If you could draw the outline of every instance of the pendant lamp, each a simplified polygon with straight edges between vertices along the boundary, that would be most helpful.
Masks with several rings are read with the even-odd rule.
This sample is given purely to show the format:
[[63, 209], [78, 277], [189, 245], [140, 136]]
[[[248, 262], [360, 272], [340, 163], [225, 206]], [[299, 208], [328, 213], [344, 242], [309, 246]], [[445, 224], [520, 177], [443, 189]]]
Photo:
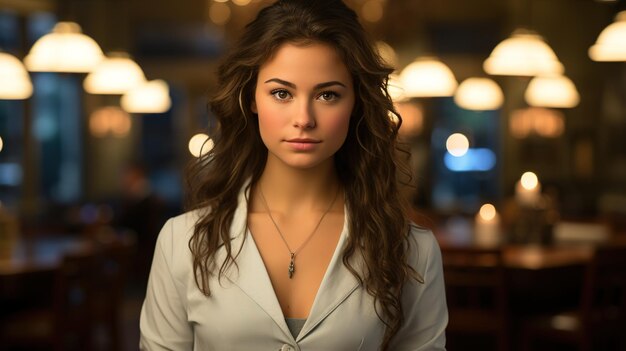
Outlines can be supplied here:
[[454, 100], [457, 105], [465, 109], [477, 111], [498, 109], [502, 106], [504, 98], [503, 93], [501, 89], [496, 82], [488, 78], [471, 77], [463, 81], [459, 86], [454, 96]]
[[73, 22], [59, 22], [54, 27], [52, 32], [43, 36], [37, 40], [24, 60], [26, 67], [29, 71], [42, 72], [55, 72], [86, 73], [91, 71], [103, 58], [103, 54], [101, 49], [93, 39], [83, 34], [79, 25]]
[[422, 57], [418, 58], [402, 70], [400, 77], [407, 97], [437, 97], [452, 96], [458, 84], [450, 68], [435, 57]]
[[121, 95], [138, 86], [145, 83], [146, 79], [142, 70], [138, 64], [132, 60], [128, 54], [123, 52], [111, 52], [103, 61], [99, 63], [92, 72], [88, 74], [83, 83], [84, 88], [88, 93], [95, 94], [104, 94]]
[[564, 67], [548, 44], [536, 33], [532, 31], [522, 29], [518, 29], [512, 33], [512, 35], [497, 45], [483, 65], [485, 72], [492, 75], [533, 76], [542, 74], [563, 73]]
[[595, 61], [626, 61], [626, 10], [618, 13], [615, 18], [615, 22], [606, 27], [599, 35], [595, 44], [590, 47], [588, 53], [591, 59]]
[[169, 88], [166, 82], [162, 80], [153, 80], [142, 84], [137, 87], [130, 90], [121, 97], [121, 105], [124, 110], [130, 113], [163, 113], [169, 110], [171, 104], [171, 100], [169, 94]]
[[554, 75], [550, 76], [541, 76], [533, 78], [530, 82], [525, 93], [525, 101], [531, 106], [539, 107], [562, 108], [571, 108], [577, 106], [580, 100], [579, 94], [573, 82], [567, 77], [563, 75]]
[[33, 87], [29, 76], [22, 62], [14, 56], [4, 52], [0, 52], [0, 99], [14, 100], [19, 99], [27, 99], [32, 95]]

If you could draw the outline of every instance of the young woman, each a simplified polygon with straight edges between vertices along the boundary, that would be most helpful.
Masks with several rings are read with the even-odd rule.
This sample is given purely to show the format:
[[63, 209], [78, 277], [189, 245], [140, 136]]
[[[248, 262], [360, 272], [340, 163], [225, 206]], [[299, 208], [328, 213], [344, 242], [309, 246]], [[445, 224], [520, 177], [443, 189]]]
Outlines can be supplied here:
[[210, 104], [219, 123], [212, 134], [216, 146], [195, 164], [190, 175], [190, 192], [195, 198], [194, 210], [168, 221], [159, 235], [141, 318], [141, 349], [152, 350], [445, 350], [446, 309], [440, 250], [431, 232], [412, 226], [405, 217], [405, 207], [396, 182], [396, 139], [398, 127], [388, 115], [394, 110], [385, 86], [390, 71], [372, 48], [354, 12], [338, 0], [280, 0], [261, 11], [220, 66], [218, 92]]

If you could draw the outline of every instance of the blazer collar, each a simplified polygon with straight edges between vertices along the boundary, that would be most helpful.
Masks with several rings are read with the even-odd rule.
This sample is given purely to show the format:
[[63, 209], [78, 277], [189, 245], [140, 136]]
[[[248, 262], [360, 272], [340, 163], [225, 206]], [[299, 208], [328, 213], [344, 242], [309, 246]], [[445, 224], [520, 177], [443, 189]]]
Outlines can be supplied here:
[[[248, 196], [248, 189], [244, 186], [239, 195], [238, 204], [231, 227], [232, 248], [236, 252], [242, 247], [236, 260], [237, 267], [233, 266], [224, 273], [235, 284], [263, 310], [267, 313], [288, 337], [292, 338], [266, 269], [259, 252], [247, 228]], [[347, 208], [344, 208], [344, 224], [338, 243], [322, 281], [312, 306], [308, 317], [296, 341], [299, 342], [340, 305], [359, 285], [358, 281], [347, 269], [343, 264], [342, 253], [348, 237], [348, 215]], [[356, 264], [354, 268], [359, 268]]]

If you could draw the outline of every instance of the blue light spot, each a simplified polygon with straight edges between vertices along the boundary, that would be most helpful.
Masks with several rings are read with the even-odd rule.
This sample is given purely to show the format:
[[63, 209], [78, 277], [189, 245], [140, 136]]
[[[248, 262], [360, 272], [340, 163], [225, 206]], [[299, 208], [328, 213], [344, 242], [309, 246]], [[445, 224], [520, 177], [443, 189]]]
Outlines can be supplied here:
[[14, 163], [0, 163], [0, 185], [11, 186], [17, 186], [21, 184], [22, 180], [22, 169], [20, 164]]
[[444, 157], [444, 163], [448, 169], [454, 172], [479, 171], [488, 171], [492, 170], [496, 162], [496, 156], [492, 150], [484, 148], [470, 148], [464, 156], [456, 157], [447, 152]]

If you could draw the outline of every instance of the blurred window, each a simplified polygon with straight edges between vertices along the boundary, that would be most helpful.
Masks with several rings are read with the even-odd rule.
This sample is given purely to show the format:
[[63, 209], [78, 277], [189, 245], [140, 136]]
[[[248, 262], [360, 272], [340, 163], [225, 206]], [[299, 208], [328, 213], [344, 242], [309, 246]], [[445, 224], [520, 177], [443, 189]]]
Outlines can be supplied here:
[[[432, 101], [432, 108], [433, 131], [431, 136], [432, 168], [432, 204], [435, 209], [447, 212], [475, 213], [484, 202], [497, 202], [499, 196], [498, 183], [498, 176], [500, 148], [498, 140], [500, 125], [499, 120], [500, 110], [490, 111], [473, 111], [462, 109], [455, 104], [452, 98], [443, 98]], [[461, 156], [453, 156], [446, 148], [446, 139], [454, 133], [461, 133], [469, 139], [469, 150]]]

